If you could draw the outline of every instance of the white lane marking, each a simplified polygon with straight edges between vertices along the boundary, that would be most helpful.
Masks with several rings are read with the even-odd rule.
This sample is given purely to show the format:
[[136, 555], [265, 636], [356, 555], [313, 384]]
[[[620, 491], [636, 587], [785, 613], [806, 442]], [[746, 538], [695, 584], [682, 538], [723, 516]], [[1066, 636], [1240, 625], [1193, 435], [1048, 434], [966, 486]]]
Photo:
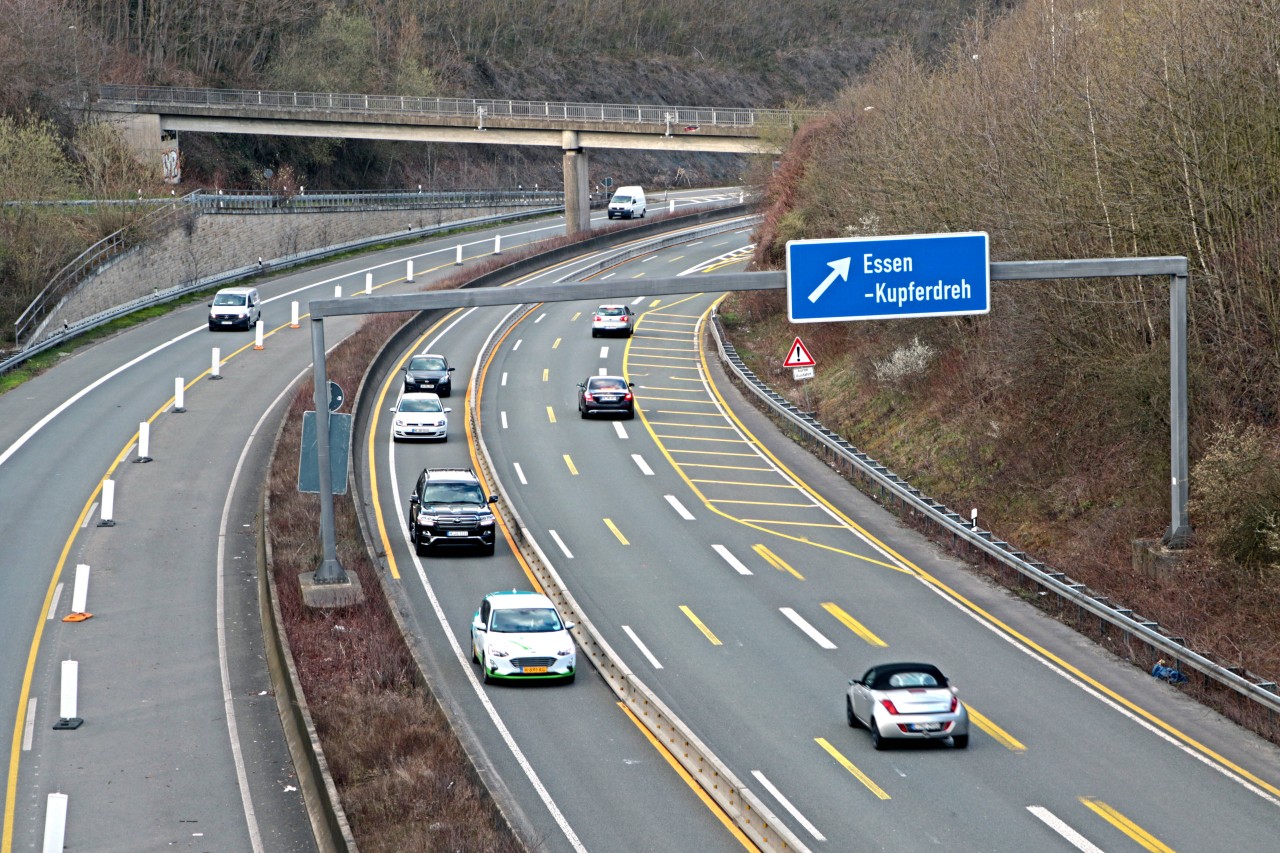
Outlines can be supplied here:
[[614, 428], [616, 433], [619, 438], [625, 440], [628, 438], [628, 434], [621, 421], [613, 421]]
[[680, 502], [674, 495], [669, 494], [664, 496], [665, 499], [681, 517], [684, 520], [691, 521], [696, 519]]
[[601, 277], [601, 281], [612, 277], [617, 274], [612, 272], [608, 274]]
[[741, 575], [748, 576], [753, 574], [749, 568], [748, 568], [731, 553], [725, 546], [713, 543], [712, 548], [733, 568]]
[[523, 485], [528, 485], [528, 482], [522, 469], [521, 465], [517, 462], [512, 464], [522, 486]]
[[141, 354], [81, 389], [47, 414], [33, 425], [0, 454], [0, 465], [2, 465], [37, 433], [56, 417], [106, 382], [146, 359], [176, 343], [207, 329], [207, 323], [175, 337]]
[[598, 375], [607, 375], [608, 371], [607, 367], [603, 366], [599, 368]]
[[782, 614], [805, 633], [822, 648], [830, 650], [837, 649], [836, 645], [829, 640], [795, 611], [791, 608], [785, 607], [779, 609]]
[[658, 255], [649, 255], [649, 256], [645, 258], [640, 262], [642, 263], [646, 263], [654, 259]]
[[1084, 853], [1104, 853], [1101, 849], [1094, 845], [1046, 808], [1039, 806], [1028, 806], [1027, 810], [1076, 848]]
[[602, 345], [600, 349], [599, 358], [604, 359], [608, 357], [609, 347], [606, 345]]
[[795, 819], [818, 841], [826, 841], [825, 836], [808, 820], [791, 803], [761, 771], [753, 770], [752, 774]]
[[501, 376], [501, 380], [500, 385], [504, 388], [507, 384], [507, 380], [508, 374], [504, 371]]
[[545, 312], [538, 315], [533, 322], [536, 324], [540, 323], [546, 316]]
[[621, 625], [622, 629], [650, 662], [655, 669], [662, 669], [663, 665], [660, 662], [650, 651], [629, 626]]
[[22, 745], [22, 751], [30, 751], [33, 741], [35, 714], [37, 707], [37, 697], [31, 697], [28, 703]]
[[632, 454], [631, 457], [645, 476], [655, 476], [653, 471], [640, 454]]
[[244, 443], [227, 490], [219, 524], [216, 557], [216, 612], [217, 642], [220, 676], [226, 721], [242, 803], [252, 847], [255, 853], [263, 853], [264, 848], [248, 781], [239, 734], [233, 694], [231, 690], [226, 634], [225, 591], [226, 555], [229, 517], [238, 484], [254, 442], [270, 414], [293, 389], [297, 382], [313, 369], [308, 365], [301, 370], [281, 391], [257, 420], [248, 438]]
[[501, 411], [500, 415], [501, 429], [508, 429], [508, 422], [507, 415], [506, 411]]
[[52, 620], [55, 616], [63, 587], [63, 583], [59, 582], [55, 588], [51, 603], [47, 613], [46, 620]]
[[637, 304], [643, 301], [646, 297], [641, 296], [633, 299], [631, 304]]
[[96, 512], [99, 503], [95, 500], [91, 505], [89, 511], [80, 525], [81, 529], [86, 529]]
[[567, 558], [572, 559], [573, 555], [555, 530], [549, 529], [548, 533], [560, 548]]
[[512, 348], [513, 352], [519, 349], [523, 339], [517, 339], [514, 344]]

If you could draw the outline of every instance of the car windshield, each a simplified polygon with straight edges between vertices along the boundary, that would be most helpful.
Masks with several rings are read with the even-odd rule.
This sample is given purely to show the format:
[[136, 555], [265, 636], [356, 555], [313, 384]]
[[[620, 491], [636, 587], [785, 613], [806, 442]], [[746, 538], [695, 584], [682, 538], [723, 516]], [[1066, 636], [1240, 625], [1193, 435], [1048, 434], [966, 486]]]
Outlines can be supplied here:
[[611, 378], [598, 378], [590, 380], [588, 384], [589, 390], [596, 392], [623, 392], [627, 389], [624, 381]]
[[486, 500], [483, 492], [478, 484], [470, 483], [437, 483], [426, 486], [423, 502], [431, 504], [485, 504]]
[[628, 196], [616, 195], [613, 200], [614, 203], [623, 204], [630, 203], [632, 199]]
[[555, 609], [542, 607], [495, 609], [491, 621], [491, 630], [500, 633], [529, 633], [558, 631], [562, 629], [562, 624]]
[[623, 307], [609, 306], [603, 306], [597, 310], [597, 314], [601, 316], [621, 316], [625, 313]]
[[399, 408], [399, 412], [419, 412], [436, 413], [441, 412], [443, 408], [439, 398], [413, 398], [407, 397], [402, 399]]
[[409, 367], [410, 370], [428, 371], [440, 371], [445, 369], [444, 359], [439, 357], [416, 357], [410, 360]]
[[215, 296], [213, 305], [224, 306], [241, 306], [245, 305], [247, 297], [243, 294], [236, 294], [220, 293]]

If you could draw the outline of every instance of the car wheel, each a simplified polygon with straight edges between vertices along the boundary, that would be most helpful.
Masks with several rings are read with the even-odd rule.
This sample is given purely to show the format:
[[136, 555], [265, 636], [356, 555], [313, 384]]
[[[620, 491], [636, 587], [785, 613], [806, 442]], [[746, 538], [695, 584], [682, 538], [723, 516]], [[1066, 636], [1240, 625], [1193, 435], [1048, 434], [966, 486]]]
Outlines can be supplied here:
[[846, 713], [848, 725], [853, 728], [860, 728], [860, 723], [855, 714], [850, 699], [846, 696]]
[[592, 338], [598, 338], [599, 336], [598, 330], [594, 329], [591, 330]]
[[486, 661], [482, 659], [480, 663], [482, 670], [482, 680], [484, 684], [492, 684], [494, 681], [489, 672]]
[[576, 677], [576, 673], [569, 675], [564, 679], [562, 683], [566, 685], [574, 683]]
[[411, 528], [411, 537], [414, 544], [415, 552], [419, 557], [423, 557], [427, 555], [427, 547], [419, 538], [416, 526]]
[[443, 389], [439, 391], [439, 396], [445, 398], [451, 397], [451, 385], [449, 386], [445, 386]]
[[952, 737], [953, 745], [956, 749], [967, 749], [969, 742], [969, 735], [965, 734], [966, 735], [956, 735]]
[[580, 408], [579, 410], [581, 419], [588, 419], [588, 413], [586, 409]]
[[472, 662], [480, 665], [481, 661], [474, 642], [472, 644]]
[[870, 731], [871, 743], [874, 750], [881, 751], [885, 749], [887, 745], [886, 741], [881, 735], [877, 724], [873, 716], [868, 723], [868, 727]]
[[635, 415], [635, 411], [634, 408], [627, 410], [624, 416], [624, 419], [630, 420], [634, 419]]

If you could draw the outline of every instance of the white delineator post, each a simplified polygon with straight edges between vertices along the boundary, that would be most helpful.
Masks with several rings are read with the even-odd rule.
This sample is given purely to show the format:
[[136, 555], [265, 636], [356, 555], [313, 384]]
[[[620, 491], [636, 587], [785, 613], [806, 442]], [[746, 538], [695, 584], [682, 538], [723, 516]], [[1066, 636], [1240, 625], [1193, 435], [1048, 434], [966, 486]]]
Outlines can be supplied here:
[[173, 412], [178, 413], [182, 413], [186, 412], [184, 405], [184, 399], [185, 385], [183, 377], [176, 377], [174, 384], [174, 405]]
[[138, 442], [138, 455], [133, 461], [136, 463], [143, 463], [153, 461], [149, 454], [149, 422], [144, 421], [139, 423]]
[[501, 234], [497, 234], [495, 237], [495, 241], [493, 254], [497, 255], [502, 253], [501, 246]]
[[411, 258], [407, 263], [406, 281], [410, 283], [414, 282], [414, 275], [413, 262]]
[[82, 621], [90, 616], [87, 612], [87, 592], [90, 574], [90, 566], [86, 564], [77, 564], [73, 588], [73, 595], [71, 607], [71, 613], [62, 621]]
[[78, 670], [78, 661], [70, 660], [65, 660], [61, 663], [60, 720], [52, 727], [56, 730], [76, 729], [84, 722], [77, 716]]
[[334, 294], [334, 298], [342, 298], [342, 289], [341, 285], [335, 285]]
[[115, 522], [113, 518], [114, 506], [114, 480], [107, 479], [102, 481], [102, 499], [100, 520], [98, 524], [99, 527], [107, 527], [114, 526]]
[[254, 350], [264, 350], [264, 323], [260, 318], [255, 325], [255, 341]]
[[674, 213], [675, 209], [675, 199], [671, 199], [669, 202], [668, 213]]
[[65, 830], [68, 808], [68, 795], [61, 793], [50, 793], [47, 798], [47, 803], [42, 848], [42, 853], [62, 853], [65, 842]]
[[463, 248], [462, 244], [458, 244], [456, 248], [456, 260], [455, 265], [463, 265]]
[[291, 304], [291, 317], [290, 328], [296, 329], [300, 327], [299, 303], [295, 299]]
[[220, 348], [214, 347], [212, 350], [211, 371], [210, 380], [218, 380], [222, 379], [220, 372], [221, 363]]
[[372, 295], [373, 286], [372, 283], [372, 272], [366, 273], [365, 282], [365, 286], [364, 291], [365, 295]]

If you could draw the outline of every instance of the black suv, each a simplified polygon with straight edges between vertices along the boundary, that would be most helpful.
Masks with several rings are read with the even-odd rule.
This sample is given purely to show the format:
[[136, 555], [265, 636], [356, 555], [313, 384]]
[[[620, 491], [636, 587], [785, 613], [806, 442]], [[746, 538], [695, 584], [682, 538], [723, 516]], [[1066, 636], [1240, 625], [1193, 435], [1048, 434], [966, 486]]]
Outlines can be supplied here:
[[431, 468], [423, 470], [409, 498], [409, 532], [417, 554], [422, 557], [434, 545], [466, 545], [479, 546], [484, 554], [493, 555], [495, 547], [495, 517], [489, 505], [497, 501], [497, 497], [485, 494], [474, 472], [467, 468]]
[[451, 393], [451, 373], [456, 368], [449, 366], [446, 356], [435, 354], [419, 354], [411, 357], [404, 371], [404, 391], [409, 392], [422, 391], [435, 393], [441, 397], [449, 397]]

